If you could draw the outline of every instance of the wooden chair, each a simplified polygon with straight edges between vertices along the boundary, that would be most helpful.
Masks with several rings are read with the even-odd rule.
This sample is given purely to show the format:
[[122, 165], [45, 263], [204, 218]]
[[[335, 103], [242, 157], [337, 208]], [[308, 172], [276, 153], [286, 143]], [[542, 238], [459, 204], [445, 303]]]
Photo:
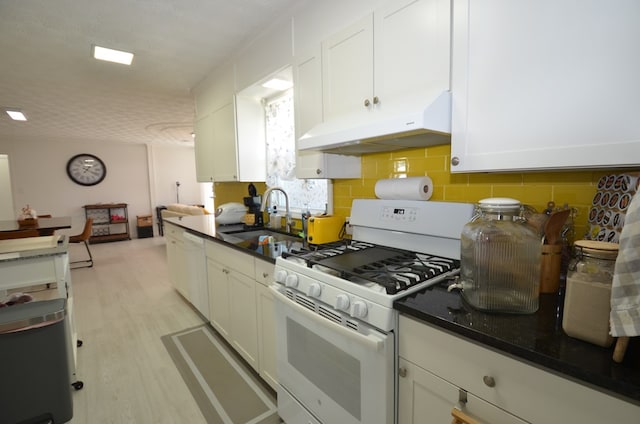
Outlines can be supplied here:
[[27, 230], [20, 230], [14, 231], [0, 232], [0, 240], [13, 239], [23, 238], [30, 237], [37, 237], [40, 235], [38, 229], [29, 229]]
[[88, 241], [90, 237], [92, 232], [92, 228], [93, 218], [87, 218], [82, 233], [69, 237], [69, 243], [84, 243], [86, 249], [90, 259], [85, 260], [75, 261], [69, 263], [72, 264], [84, 263], [86, 265], [77, 266], [73, 268], [92, 267], [93, 265], [93, 260]]

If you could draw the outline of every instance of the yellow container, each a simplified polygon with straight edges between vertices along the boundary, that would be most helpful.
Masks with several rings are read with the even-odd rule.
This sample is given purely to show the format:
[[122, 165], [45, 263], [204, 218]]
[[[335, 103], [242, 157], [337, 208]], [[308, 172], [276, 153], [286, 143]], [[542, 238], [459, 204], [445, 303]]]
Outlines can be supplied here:
[[328, 216], [324, 215], [322, 216], [317, 216], [309, 218], [307, 232], [307, 242], [314, 244], [321, 244], [328, 243], [340, 240], [343, 226], [346, 220], [342, 217], [336, 216]]

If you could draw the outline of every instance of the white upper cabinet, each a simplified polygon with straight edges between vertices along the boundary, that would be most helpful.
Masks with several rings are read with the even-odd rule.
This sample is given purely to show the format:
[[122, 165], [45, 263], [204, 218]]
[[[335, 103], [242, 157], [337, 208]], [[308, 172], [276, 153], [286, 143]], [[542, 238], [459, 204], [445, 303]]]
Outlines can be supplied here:
[[[315, 49], [311, 49], [307, 52], [298, 55], [293, 67], [294, 85], [294, 91], [295, 127], [296, 139], [314, 126], [322, 122], [322, 87], [321, 50], [319, 46]], [[359, 157], [330, 154], [312, 151], [300, 151], [296, 149], [296, 178], [358, 178], [361, 174], [361, 161]]]
[[448, 90], [450, 86], [450, 0], [399, 0], [388, 2], [374, 12], [374, 95], [384, 107], [384, 102], [400, 102], [407, 97], [424, 96], [427, 92]]
[[636, 166], [640, 163], [640, 79], [638, 75], [640, 68], [640, 2], [629, 0], [610, 2], [602, 0], [588, 0], [580, 2], [551, 0], [524, 1], [496, 0], [457, 0], [453, 3], [452, 112], [452, 172]]
[[345, 28], [322, 41], [322, 83], [323, 121], [299, 137], [299, 148], [303, 150], [319, 150], [332, 153], [359, 154], [449, 143], [451, 125], [450, 112], [450, 42], [451, 12], [449, 0], [390, 0]]
[[235, 102], [236, 144], [238, 163], [238, 181], [266, 181], [266, 147], [265, 124], [265, 111], [260, 99], [253, 97], [248, 97], [237, 95], [234, 97]]
[[330, 120], [334, 118], [360, 112], [365, 113], [371, 108], [373, 99], [373, 16], [370, 14], [364, 18], [330, 37], [322, 43], [322, 75], [324, 120]]
[[195, 127], [195, 145], [197, 180], [203, 182], [265, 181], [266, 171], [264, 124], [264, 111], [259, 101], [250, 98], [235, 96], [233, 103], [229, 103], [217, 110], [197, 120]]
[[195, 146], [197, 178], [199, 182], [209, 182], [238, 181], [238, 162], [236, 148], [234, 108], [233, 103], [229, 103], [204, 118], [197, 121], [195, 129]]
[[195, 137], [194, 142], [197, 182], [213, 182], [213, 165], [210, 160], [215, 154], [213, 115], [211, 112], [196, 119], [194, 129]]
[[441, 92], [449, 89], [450, 72], [450, 0], [396, 0], [386, 2], [379, 8], [350, 26], [328, 38], [322, 44], [323, 71], [322, 75], [324, 120], [362, 113], [367, 113], [396, 105], [410, 98], [425, 98], [425, 93]]

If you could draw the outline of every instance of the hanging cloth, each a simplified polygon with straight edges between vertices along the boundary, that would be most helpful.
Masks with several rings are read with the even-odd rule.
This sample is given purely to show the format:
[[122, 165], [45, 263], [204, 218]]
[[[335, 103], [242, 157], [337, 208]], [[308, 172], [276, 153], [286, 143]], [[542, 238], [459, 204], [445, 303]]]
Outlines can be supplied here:
[[615, 337], [631, 336], [640, 336], [640, 194], [639, 190], [632, 200], [627, 211], [625, 222], [620, 235], [619, 253], [615, 264], [611, 296], [611, 308], [610, 319], [611, 335]]

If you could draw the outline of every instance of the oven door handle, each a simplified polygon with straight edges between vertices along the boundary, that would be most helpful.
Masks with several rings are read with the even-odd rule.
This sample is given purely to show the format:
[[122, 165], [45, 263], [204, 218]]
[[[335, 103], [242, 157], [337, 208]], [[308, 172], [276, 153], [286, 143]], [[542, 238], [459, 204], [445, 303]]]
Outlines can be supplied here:
[[290, 307], [300, 314], [308, 318], [317, 324], [322, 326], [329, 327], [334, 331], [363, 345], [367, 346], [368, 348], [377, 352], [381, 350], [384, 344], [383, 340], [378, 339], [374, 336], [370, 336], [362, 334], [344, 327], [311, 311], [288, 298], [279, 291], [276, 286], [270, 286], [270, 287], [276, 299], [286, 306]]

